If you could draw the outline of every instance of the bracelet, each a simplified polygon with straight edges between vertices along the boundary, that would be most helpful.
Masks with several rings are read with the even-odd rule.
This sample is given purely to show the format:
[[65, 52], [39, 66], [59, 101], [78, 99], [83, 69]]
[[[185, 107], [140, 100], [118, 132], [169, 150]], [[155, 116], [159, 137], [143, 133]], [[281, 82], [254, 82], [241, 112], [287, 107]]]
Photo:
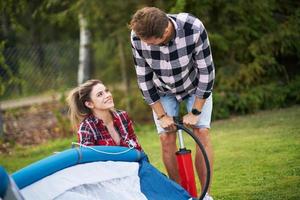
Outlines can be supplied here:
[[157, 117], [157, 120], [159, 120], [166, 116], [166, 113], [163, 113], [161, 116]]

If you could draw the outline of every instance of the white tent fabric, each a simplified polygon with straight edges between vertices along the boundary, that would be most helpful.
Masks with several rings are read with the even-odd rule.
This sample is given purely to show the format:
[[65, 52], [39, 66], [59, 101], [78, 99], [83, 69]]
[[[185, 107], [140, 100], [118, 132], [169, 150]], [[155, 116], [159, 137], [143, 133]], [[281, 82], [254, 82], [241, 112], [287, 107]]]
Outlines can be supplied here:
[[[25, 199], [55, 199], [60, 200], [64, 199], [81, 200], [89, 200], [93, 199], [106, 200], [133, 200], [131, 199], [140, 200], [145, 200], [147, 199], [141, 191], [140, 183], [140, 179], [138, 175], [139, 168], [139, 164], [135, 162], [105, 161], [107, 162], [95, 162], [76, 165], [57, 172], [38, 181], [22, 189], [21, 192]], [[51, 189], [49, 189], [49, 185], [51, 185]]]

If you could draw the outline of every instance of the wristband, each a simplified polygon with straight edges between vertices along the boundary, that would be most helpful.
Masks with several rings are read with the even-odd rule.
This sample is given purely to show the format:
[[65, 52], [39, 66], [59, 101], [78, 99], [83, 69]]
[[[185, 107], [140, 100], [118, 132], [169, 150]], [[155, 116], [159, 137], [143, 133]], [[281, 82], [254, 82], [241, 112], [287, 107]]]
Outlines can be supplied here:
[[191, 112], [193, 115], [198, 116], [201, 114], [201, 111], [197, 110], [199, 109], [193, 108]]
[[166, 116], [166, 113], [161, 114], [163, 115], [157, 117], [157, 120], [159, 120]]

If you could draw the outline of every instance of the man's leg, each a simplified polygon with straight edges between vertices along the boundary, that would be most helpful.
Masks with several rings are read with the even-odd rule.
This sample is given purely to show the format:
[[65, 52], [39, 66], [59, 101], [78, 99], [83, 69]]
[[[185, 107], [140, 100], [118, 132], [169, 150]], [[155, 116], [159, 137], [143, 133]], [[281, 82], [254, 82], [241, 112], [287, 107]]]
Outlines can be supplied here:
[[170, 132], [168, 133], [164, 133], [160, 134], [160, 138], [162, 153], [162, 158], [169, 177], [169, 178], [178, 183], [180, 183], [180, 180], [178, 172], [178, 168], [176, 158], [176, 154], [175, 154], [177, 150], [176, 141], [176, 132]]
[[[205, 128], [195, 128], [194, 131], [194, 133], [201, 142], [203, 145], [207, 154], [209, 160], [210, 166], [210, 183], [211, 183], [213, 172], [213, 153], [212, 146], [209, 134], [209, 129]], [[196, 145], [195, 164], [196, 169], [201, 185], [202, 191], [204, 187], [206, 182], [206, 177], [207, 173], [205, 162], [202, 154], [198, 146], [199, 145]], [[209, 185], [208, 192], [209, 194], [210, 192], [210, 187]]]
[[[157, 120], [157, 116], [155, 112], [153, 110], [153, 116], [157, 129], [160, 138], [162, 154], [162, 159], [169, 177], [178, 183], [180, 182], [179, 179], [178, 169], [176, 157], [176, 153], [177, 149], [176, 144], [176, 132], [170, 132], [164, 129], [160, 126], [160, 122], [161, 121]], [[164, 96], [160, 97], [160, 101], [167, 115], [172, 116], [178, 116], [179, 106], [179, 104], [176, 99], [175, 96], [169, 95]]]
[[[194, 134], [198, 137], [205, 148], [210, 163], [211, 179], [209, 180], [212, 180], [213, 168], [213, 156], [212, 145], [210, 139], [209, 130], [211, 121], [212, 107], [213, 107], [212, 100], [212, 95], [206, 99], [206, 101], [202, 108], [200, 118], [196, 126], [193, 130]], [[206, 168], [202, 153], [201, 152], [198, 146], [196, 147], [195, 162], [195, 167], [201, 184], [202, 190], [204, 186], [206, 181]], [[194, 103], [194, 97], [191, 97], [186, 100], [188, 113], [189, 112], [190, 112]], [[208, 189], [208, 193], [210, 193], [210, 186]]]

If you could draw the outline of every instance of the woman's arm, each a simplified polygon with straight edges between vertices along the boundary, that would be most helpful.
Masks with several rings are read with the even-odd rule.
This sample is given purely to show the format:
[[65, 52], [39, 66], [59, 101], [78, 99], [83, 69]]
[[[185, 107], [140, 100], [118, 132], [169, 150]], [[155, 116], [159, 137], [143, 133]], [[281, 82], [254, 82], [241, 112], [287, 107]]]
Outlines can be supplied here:
[[142, 149], [141, 145], [140, 145], [137, 137], [134, 131], [133, 124], [132, 120], [129, 117], [127, 113], [126, 112], [126, 116], [128, 121], [128, 138], [129, 140], [133, 140], [136, 145], [136, 147], [135, 148], [141, 151]]
[[95, 143], [95, 139], [94, 134], [92, 130], [89, 125], [89, 124], [85, 123], [87, 122], [82, 122], [80, 125], [80, 126], [77, 133], [78, 139], [78, 143], [83, 144], [89, 146], [94, 145]]

